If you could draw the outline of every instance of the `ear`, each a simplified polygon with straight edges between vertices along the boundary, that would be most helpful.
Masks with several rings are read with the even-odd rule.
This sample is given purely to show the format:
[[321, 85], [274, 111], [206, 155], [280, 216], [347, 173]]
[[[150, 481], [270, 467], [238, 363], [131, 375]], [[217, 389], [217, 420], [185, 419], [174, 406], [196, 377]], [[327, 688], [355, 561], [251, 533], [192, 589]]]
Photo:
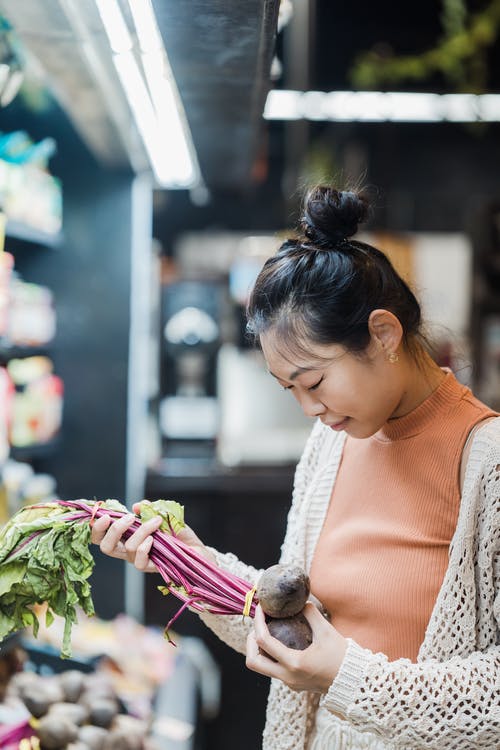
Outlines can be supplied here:
[[368, 321], [368, 327], [372, 340], [376, 345], [384, 350], [387, 356], [396, 353], [401, 343], [403, 336], [403, 329], [398, 317], [386, 309], [376, 309], [371, 312]]

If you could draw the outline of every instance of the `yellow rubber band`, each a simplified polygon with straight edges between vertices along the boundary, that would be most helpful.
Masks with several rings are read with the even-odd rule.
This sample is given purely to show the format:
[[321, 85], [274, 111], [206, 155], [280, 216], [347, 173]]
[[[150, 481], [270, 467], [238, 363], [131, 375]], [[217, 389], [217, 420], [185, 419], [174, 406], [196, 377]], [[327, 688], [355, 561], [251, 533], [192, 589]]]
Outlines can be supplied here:
[[247, 593], [245, 597], [245, 604], [243, 610], [243, 616], [248, 617], [250, 613], [252, 601], [256, 591], [256, 586], [252, 587]]

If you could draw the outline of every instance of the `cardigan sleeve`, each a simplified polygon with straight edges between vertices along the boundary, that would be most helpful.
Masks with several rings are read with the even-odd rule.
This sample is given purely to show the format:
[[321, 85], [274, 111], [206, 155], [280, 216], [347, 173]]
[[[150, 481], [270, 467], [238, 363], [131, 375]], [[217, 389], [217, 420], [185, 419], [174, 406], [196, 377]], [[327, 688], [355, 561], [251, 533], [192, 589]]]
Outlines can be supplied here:
[[362, 731], [371, 731], [398, 748], [449, 750], [492, 750], [499, 747], [500, 733], [500, 647], [496, 646], [485, 652], [476, 652], [465, 658], [456, 657], [444, 662], [431, 661], [415, 664], [406, 659], [389, 662], [386, 656], [363, 649], [353, 641], [349, 641], [348, 648], [339, 673], [322, 701], [324, 707], [349, 721], [353, 726]]
[[[303, 501], [304, 494], [310, 480], [315, 464], [315, 458], [318, 448], [318, 440], [321, 434], [321, 423], [317, 422], [313, 428], [297, 466], [295, 473], [291, 507], [288, 515], [286, 536], [288, 540], [293, 536], [297, 518]], [[251, 618], [240, 616], [215, 615], [208, 613], [198, 613], [201, 619], [221, 640], [240, 653], [246, 653], [246, 639], [253, 625]], [[224, 570], [232, 573], [246, 580], [253, 585], [256, 585], [263, 571], [242, 562], [232, 553], [223, 553], [211, 548], [216, 560], [216, 564]]]

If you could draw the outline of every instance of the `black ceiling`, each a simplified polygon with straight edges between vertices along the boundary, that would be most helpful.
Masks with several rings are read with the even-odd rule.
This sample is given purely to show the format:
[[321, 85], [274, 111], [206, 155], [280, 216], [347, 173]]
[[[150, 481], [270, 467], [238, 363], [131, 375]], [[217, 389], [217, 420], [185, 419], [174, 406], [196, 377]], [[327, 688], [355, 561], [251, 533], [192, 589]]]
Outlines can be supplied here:
[[[290, 88], [286, 55], [300, 56], [301, 51], [286, 45], [287, 26], [282, 35], [276, 36], [279, 0], [152, 0], [185, 109], [204, 180], [211, 190], [248, 188], [259, 147], [264, 143], [263, 133], [275, 126], [263, 122], [262, 115], [266, 95], [271, 86]], [[437, 44], [444, 34], [443, 17], [444, 3], [428, 0], [415, 4], [406, 4], [390, 0], [380, 0], [376, 3], [321, 0], [294, 0], [295, 16], [299, 16], [298, 3], [307, 3], [311, 26], [308, 42], [308, 87], [321, 90], [353, 89], [352, 69], [359, 54], [375, 48], [387, 55], [417, 55]], [[441, 73], [419, 81], [400, 81], [398, 85], [387, 88], [444, 92], [463, 90]], [[500, 45], [496, 42], [485, 53], [486, 91], [500, 90]], [[270, 78], [271, 59], [276, 50], [283, 64], [283, 76], [272, 84]], [[488, 5], [487, 0], [467, 0], [468, 14], [478, 13]], [[294, 32], [295, 42], [308, 33], [305, 28]], [[301, 84], [307, 83], [302, 75]]]
[[204, 180], [209, 188], [236, 188], [248, 185], [253, 163], [257, 153], [265, 99], [270, 86], [269, 72], [275, 45], [279, 0], [189, 0], [153, 0], [155, 12], [186, 113]]

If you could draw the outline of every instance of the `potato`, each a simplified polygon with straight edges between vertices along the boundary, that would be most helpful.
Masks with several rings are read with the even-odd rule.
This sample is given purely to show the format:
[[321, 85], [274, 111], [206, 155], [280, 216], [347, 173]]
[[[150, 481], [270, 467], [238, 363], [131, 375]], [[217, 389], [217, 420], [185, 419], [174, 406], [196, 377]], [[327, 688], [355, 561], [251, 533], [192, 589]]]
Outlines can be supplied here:
[[142, 750], [143, 746], [143, 740], [142, 736], [135, 734], [130, 734], [125, 730], [118, 728], [108, 732], [103, 750]]
[[116, 693], [111, 681], [110, 678], [103, 674], [98, 672], [94, 672], [85, 675], [84, 685], [83, 689], [86, 694], [98, 695], [100, 697], [116, 697]]
[[108, 731], [104, 728], [92, 725], [86, 725], [81, 727], [79, 731], [78, 740], [91, 750], [103, 750]]
[[272, 636], [289, 648], [300, 650], [306, 649], [312, 642], [312, 632], [309, 623], [303, 614], [299, 613], [292, 617], [282, 618], [272, 618], [267, 621], [267, 627]]
[[20, 687], [20, 695], [28, 710], [36, 719], [46, 714], [52, 704], [62, 700], [62, 692], [59, 686], [51, 677], [47, 678], [41, 677], [37, 675], [34, 680], [28, 681]]
[[77, 670], [68, 670], [61, 673], [59, 677], [59, 681], [64, 697], [65, 701], [74, 703], [77, 702], [83, 690], [85, 678], [81, 672]]
[[104, 750], [143, 750], [144, 739], [148, 731], [148, 726], [146, 722], [138, 718], [124, 714], [118, 714], [115, 718], [106, 739]]
[[290, 617], [299, 613], [304, 607], [308, 597], [310, 589], [309, 578], [299, 566], [278, 564], [270, 567], [263, 573], [257, 585], [256, 596], [264, 612], [271, 617], [278, 618]]
[[89, 722], [94, 725], [101, 727], [108, 728], [118, 712], [118, 706], [115, 700], [107, 698], [98, 698], [93, 701], [89, 701], [88, 705], [89, 713]]
[[9, 694], [14, 695], [21, 696], [22, 692], [26, 687], [35, 682], [40, 678], [35, 672], [29, 671], [20, 671], [12, 676], [8, 684]]
[[59, 702], [51, 705], [47, 715], [66, 718], [78, 725], [82, 725], [88, 718], [88, 711], [86, 707], [80, 704], [68, 702]]
[[41, 718], [38, 725], [37, 730], [41, 745], [42, 750], [59, 750], [75, 740], [78, 735], [78, 729], [76, 725], [68, 719], [63, 717], [47, 715]]

